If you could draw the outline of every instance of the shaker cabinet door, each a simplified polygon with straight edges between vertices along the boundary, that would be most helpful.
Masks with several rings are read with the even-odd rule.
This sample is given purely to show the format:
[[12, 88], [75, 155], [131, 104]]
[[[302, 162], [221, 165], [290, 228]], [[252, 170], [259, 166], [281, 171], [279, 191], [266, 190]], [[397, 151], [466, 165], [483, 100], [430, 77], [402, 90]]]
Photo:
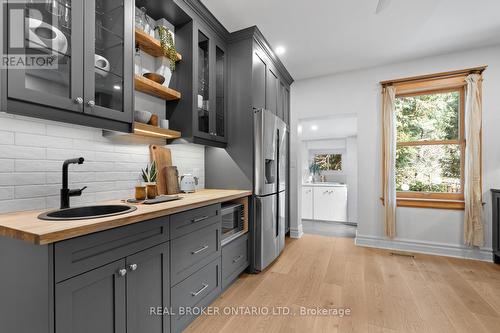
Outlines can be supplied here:
[[56, 332], [73, 333], [86, 333], [90, 332], [109, 333], [122, 333], [126, 331], [126, 299], [125, 294], [126, 276], [119, 275], [119, 271], [125, 269], [125, 260], [120, 260], [57, 284], [55, 288], [55, 320]]
[[7, 78], [8, 83], [7, 94], [9, 99], [28, 102], [39, 105], [78, 112], [83, 112], [83, 81], [81, 75], [83, 68], [83, 29], [84, 25], [83, 12], [84, 0], [60, 0], [59, 1], [41, 2], [32, 1], [12, 2], [8, 3], [10, 23], [8, 21], [9, 46], [8, 51], [9, 55], [19, 59], [36, 59], [34, 65], [9, 67]]
[[279, 116], [278, 107], [278, 95], [279, 79], [277, 75], [274, 70], [268, 66], [266, 82], [266, 109], [270, 110], [275, 115]]
[[133, 112], [133, 98], [134, 94], [133, 81], [133, 51], [134, 15], [134, 3], [127, 0], [85, 0], [85, 26], [84, 43], [85, 47], [84, 70], [85, 93], [84, 100], [84, 112], [96, 116], [126, 122], [132, 122]]
[[[143, 251], [131, 256], [127, 257], [126, 261], [128, 270], [127, 277], [127, 333], [140, 333], [144, 332], [153, 333], [168, 333], [170, 330], [170, 316], [161, 314], [157, 309], [168, 309], [170, 305], [169, 243], [164, 243], [150, 249]], [[154, 314], [149, 313], [152, 307], [156, 309]]]
[[302, 187], [302, 218], [305, 219], [313, 219], [313, 191], [311, 187]]
[[253, 76], [252, 81], [253, 103], [253, 107], [257, 109], [266, 109], [266, 63], [264, 55], [258, 50], [254, 51], [253, 58]]

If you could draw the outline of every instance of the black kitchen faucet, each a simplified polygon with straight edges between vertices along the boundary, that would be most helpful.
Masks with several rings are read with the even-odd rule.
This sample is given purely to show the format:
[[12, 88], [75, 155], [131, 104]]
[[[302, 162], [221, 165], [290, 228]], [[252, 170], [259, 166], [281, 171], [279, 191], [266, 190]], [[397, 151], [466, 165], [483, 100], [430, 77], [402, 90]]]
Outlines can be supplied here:
[[60, 208], [65, 209], [70, 207], [70, 197], [77, 196], [81, 196], [82, 192], [88, 187], [86, 186], [81, 189], [71, 190], [68, 187], [68, 168], [69, 164], [84, 164], [84, 157], [79, 158], [71, 159], [64, 161], [63, 165], [62, 174], [62, 188], [60, 192]]

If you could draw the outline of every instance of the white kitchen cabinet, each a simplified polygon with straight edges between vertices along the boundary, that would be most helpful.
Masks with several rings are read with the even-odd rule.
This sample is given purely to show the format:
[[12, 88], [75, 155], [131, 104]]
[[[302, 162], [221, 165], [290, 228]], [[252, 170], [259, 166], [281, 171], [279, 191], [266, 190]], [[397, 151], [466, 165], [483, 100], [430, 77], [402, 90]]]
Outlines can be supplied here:
[[347, 188], [344, 186], [338, 186], [324, 187], [316, 186], [313, 191], [313, 220], [338, 221], [343, 222], [347, 220]]
[[312, 220], [313, 218], [313, 188], [304, 186], [302, 188], [302, 218], [304, 219], [308, 219]]

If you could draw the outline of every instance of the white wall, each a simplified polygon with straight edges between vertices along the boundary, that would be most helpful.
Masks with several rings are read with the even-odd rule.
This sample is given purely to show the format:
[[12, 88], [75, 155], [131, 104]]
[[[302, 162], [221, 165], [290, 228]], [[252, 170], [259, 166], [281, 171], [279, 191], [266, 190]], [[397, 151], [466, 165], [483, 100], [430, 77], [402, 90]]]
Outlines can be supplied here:
[[[84, 165], [71, 165], [69, 174], [70, 188], [88, 187], [80, 198], [72, 198], [72, 204], [89, 204], [105, 200], [124, 199], [133, 196], [133, 190], [140, 178], [140, 170], [149, 163], [149, 144], [165, 144], [164, 140], [154, 140], [132, 136], [102, 137], [102, 130], [19, 116], [15, 116], [0, 112], [0, 213], [55, 208], [59, 205], [59, 191], [61, 187], [62, 163], [65, 159], [83, 156], [85, 160]], [[168, 145], [172, 152], [173, 164], [179, 166], [179, 173], [192, 172], [200, 176], [200, 188], [204, 187], [204, 146], [184, 145]]]
[[[359, 198], [358, 235], [357, 240], [358, 244], [410, 249], [420, 251], [470, 257], [491, 260], [491, 201], [489, 189], [500, 187], [500, 150], [497, 145], [500, 140], [500, 132], [497, 128], [500, 123], [500, 46], [433, 57], [413, 61], [335, 75], [297, 81], [292, 85], [292, 129], [296, 129], [298, 119], [319, 116], [328, 116], [334, 114], [354, 113], [358, 115], [358, 151], [359, 165], [358, 178], [360, 194]], [[482, 250], [469, 250], [463, 247], [462, 231], [463, 212], [458, 211], [405, 208], [397, 208], [397, 238], [392, 242], [385, 238], [383, 232], [381, 196], [381, 140], [380, 81], [402, 77], [473, 67], [480, 65], [489, 65], [484, 74], [483, 97], [483, 162], [484, 216], [486, 235], [486, 244]], [[292, 134], [292, 145], [297, 144], [297, 134]], [[292, 152], [299, 150], [292, 147]], [[301, 228], [296, 224], [296, 231]]]

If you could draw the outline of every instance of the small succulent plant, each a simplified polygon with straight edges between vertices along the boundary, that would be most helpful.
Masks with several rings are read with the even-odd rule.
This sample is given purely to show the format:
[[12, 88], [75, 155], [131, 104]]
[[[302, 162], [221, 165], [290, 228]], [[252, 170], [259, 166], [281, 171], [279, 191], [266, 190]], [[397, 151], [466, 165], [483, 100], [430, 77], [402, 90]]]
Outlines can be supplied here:
[[173, 39], [172, 34], [165, 26], [158, 25], [154, 29], [158, 31], [160, 42], [161, 47], [163, 51], [164, 56], [169, 59], [169, 66], [172, 72], [175, 70], [177, 58], [177, 53]]
[[154, 161], [144, 169], [142, 169], [141, 175], [144, 182], [148, 183], [152, 183], [156, 182], [157, 178], [157, 171], [156, 162]]

